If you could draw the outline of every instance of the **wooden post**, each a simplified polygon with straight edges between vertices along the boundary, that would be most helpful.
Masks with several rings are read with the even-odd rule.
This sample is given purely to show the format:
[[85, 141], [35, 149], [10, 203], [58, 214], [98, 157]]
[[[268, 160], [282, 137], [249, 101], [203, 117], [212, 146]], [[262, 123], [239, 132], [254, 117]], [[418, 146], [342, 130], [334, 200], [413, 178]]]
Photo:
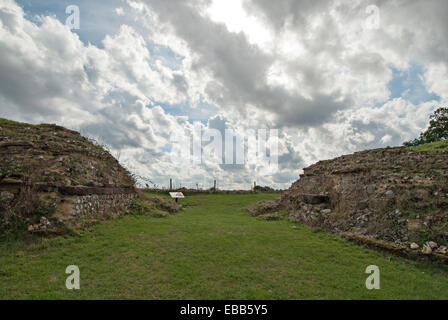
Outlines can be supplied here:
[[256, 189], [256, 181], [254, 181], [254, 192]]
[[214, 180], [214, 190], [216, 190], [216, 180]]
[[172, 183], [172, 178], [170, 178], [170, 191], [172, 191], [172, 186], [173, 188]]

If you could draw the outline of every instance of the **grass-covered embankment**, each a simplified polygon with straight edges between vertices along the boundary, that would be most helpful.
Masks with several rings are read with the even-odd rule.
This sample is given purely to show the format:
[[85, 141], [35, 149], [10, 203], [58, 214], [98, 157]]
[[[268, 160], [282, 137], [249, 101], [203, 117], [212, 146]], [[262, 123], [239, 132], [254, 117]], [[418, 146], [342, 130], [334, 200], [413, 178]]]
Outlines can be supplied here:
[[436, 142], [428, 143], [412, 147], [413, 150], [416, 151], [431, 151], [435, 150], [444, 151], [442, 150], [448, 151], [448, 140], [442, 140]]

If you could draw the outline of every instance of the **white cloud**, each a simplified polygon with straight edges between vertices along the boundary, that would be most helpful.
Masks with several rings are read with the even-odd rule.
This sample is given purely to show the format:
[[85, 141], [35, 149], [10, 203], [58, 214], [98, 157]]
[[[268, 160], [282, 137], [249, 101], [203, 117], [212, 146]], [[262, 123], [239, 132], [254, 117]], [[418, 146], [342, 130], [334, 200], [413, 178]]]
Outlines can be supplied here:
[[428, 65], [425, 75], [426, 86], [427, 86], [429, 92], [434, 93], [441, 97], [444, 101], [448, 100], [448, 67], [446, 63], [432, 63]]
[[262, 20], [253, 15], [249, 15], [247, 11], [244, 8], [244, 0], [213, 0], [211, 4], [206, 7], [204, 14], [209, 17], [213, 22], [225, 24], [229, 32], [236, 33], [244, 33], [250, 43], [255, 44], [262, 47], [268, 45], [268, 43], [273, 41], [274, 36], [272, 32], [268, 27], [264, 25]]

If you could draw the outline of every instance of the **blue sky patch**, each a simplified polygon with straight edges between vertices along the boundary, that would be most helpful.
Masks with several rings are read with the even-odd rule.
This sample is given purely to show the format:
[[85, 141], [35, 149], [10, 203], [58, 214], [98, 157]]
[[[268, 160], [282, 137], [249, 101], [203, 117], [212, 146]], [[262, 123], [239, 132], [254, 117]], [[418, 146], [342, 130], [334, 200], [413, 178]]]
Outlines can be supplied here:
[[393, 78], [388, 84], [388, 88], [391, 93], [391, 99], [400, 98], [407, 100], [416, 105], [420, 103], [435, 100], [440, 102], [440, 98], [438, 95], [429, 93], [426, 89], [425, 85], [423, 81], [424, 70], [422, 66], [417, 65], [413, 65], [407, 70], [399, 70], [395, 68], [391, 68], [393, 74]]
[[187, 116], [190, 123], [199, 122], [206, 124], [209, 119], [217, 114], [219, 110], [218, 108], [210, 104], [204, 102], [200, 102], [197, 106], [193, 108], [187, 103], [173, 104], [169, 104], [165, 103], [155, 102], [154, 105], [158, 105], [162, 107], [166, 113], [175, 116]]
[[54, 16], [64, 24], [69, 15], [66, 12], [66, 8], [70, 5], [77, 5], [80, 10], [80, 30], [72, 30], [79, 36], [81, 41], [86, 45], [90, 43], [100, 48], [103, 48], [102, 41], [107, 34], [116, 34], [122, 24], [132, 23], [125, 16], [116, 15], [115, 8], [121, 7], [126, 8], [127, 4], [120, 0], [97, 1], [81, 0], [45, 0], [41, 1], [21, 0], [15, 1], [22, 7], [28, 19], [35, 22], [35, 15]]

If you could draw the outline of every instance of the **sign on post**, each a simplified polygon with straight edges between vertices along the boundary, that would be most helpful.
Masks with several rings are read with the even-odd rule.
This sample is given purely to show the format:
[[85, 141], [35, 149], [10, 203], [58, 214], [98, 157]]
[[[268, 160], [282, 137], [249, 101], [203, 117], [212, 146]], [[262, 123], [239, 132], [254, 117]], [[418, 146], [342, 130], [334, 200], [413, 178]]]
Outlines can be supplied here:
[[173, 197], [177, 203], [179, 198], [184, 198], [184, 196], [182, 192], [169, 192], [169, 193], [172, 199]]

